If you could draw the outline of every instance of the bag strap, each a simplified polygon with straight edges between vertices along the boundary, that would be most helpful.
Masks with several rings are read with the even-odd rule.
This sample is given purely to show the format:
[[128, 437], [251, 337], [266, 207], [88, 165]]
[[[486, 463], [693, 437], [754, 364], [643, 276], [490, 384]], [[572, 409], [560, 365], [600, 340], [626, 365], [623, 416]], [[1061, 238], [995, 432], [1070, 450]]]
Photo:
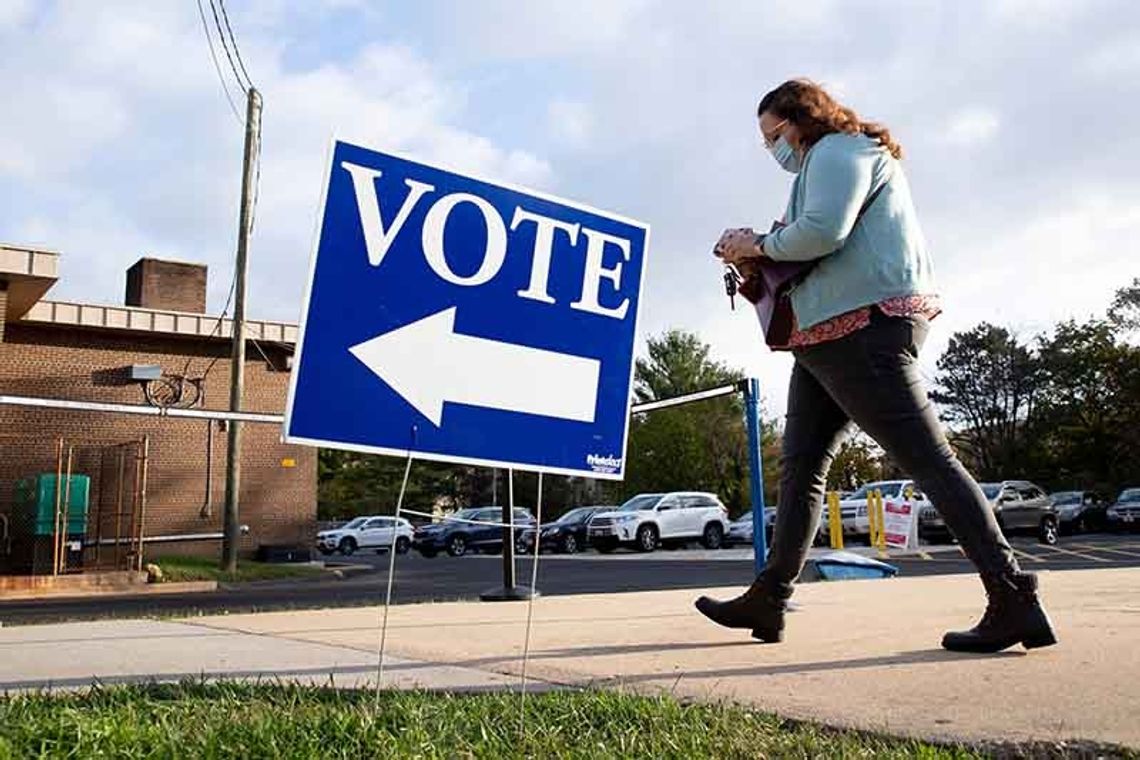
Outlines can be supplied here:
[[852, 226], [852, 230], [856, 226], [860, 220], [890, 182], [894, 174], [894, 166], [893, 163], [889, 165], [887, 176], [879, 186], [869, 195], [861, 206], [857, 214], [855, 221]]

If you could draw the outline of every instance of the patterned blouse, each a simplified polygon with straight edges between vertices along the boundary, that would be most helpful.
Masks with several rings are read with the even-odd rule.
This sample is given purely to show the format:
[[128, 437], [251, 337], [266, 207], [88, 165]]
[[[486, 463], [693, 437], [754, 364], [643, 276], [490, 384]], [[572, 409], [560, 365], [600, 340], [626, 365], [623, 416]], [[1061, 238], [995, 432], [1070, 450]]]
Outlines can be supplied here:
[[[870, 323], [872, 307], [868, 306], [850, 311], [804, 330], [794, 326], [787, 345], [779, 348], [786, 350], [805, 347], [842, 338], [864, 328]], [[875, 305], [886, 315], [892, 317], [921, 316], [932, 320], [941, 313], [941, 305], [939, 295], [910, 295], [887, 299]]]

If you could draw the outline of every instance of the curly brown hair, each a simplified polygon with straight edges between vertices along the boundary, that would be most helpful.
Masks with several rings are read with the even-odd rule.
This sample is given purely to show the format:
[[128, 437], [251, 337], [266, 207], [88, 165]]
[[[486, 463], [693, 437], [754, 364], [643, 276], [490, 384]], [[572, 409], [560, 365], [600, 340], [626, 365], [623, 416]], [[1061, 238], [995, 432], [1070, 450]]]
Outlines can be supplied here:
[[766, 94], [760, 101], [757, 111], [758, 117], [766, 112], [795, 124], [799, 131], [803, 144], [809, 148], [825, 135], [834, 133], [863, 134], [877, 141], [897, 159], [901, 159], [903, 155], [902, 147], [892, 137], [888, 128], [878, 123], [862, 121], [854, 110], [840, 104], [818, 84], [810, 80], [801, 78], [787, 81]]

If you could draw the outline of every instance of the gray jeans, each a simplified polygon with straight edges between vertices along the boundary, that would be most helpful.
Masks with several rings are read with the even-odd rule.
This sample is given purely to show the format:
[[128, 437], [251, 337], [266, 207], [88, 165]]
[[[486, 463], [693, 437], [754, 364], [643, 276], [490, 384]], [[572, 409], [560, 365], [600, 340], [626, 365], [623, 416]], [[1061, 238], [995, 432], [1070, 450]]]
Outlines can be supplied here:
[[981, 572], [1001, 575], [1018, 570], [1014, 555], [978, 485], [954, 455], [926, 393], [916, 366], [918, 352], [929, 329], [925, 318], [889, 318], [876, 308], [869, 326], [843, 338], [795, 350], [783, 443], [778, 511], [765, 575], [778, 582], [791, 583], [798, 577], [820, 521], [827, 471], [852, 422], [869, 435], [909, 474], [936, 507], [970, 559]]

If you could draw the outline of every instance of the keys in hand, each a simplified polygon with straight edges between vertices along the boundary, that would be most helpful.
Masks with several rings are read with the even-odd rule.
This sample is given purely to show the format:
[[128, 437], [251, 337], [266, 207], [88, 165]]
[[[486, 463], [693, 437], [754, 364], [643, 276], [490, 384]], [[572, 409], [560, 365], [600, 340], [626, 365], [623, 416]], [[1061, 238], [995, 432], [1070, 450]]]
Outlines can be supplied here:
[[730, 300], [730, 308], [735, 311], [735, 297], [739, 289], [739, 285], [742, 281], [738, 273], [730, 266], [726, 265], [725, 272], [723, 277], [725, 286], [726, 293]]

